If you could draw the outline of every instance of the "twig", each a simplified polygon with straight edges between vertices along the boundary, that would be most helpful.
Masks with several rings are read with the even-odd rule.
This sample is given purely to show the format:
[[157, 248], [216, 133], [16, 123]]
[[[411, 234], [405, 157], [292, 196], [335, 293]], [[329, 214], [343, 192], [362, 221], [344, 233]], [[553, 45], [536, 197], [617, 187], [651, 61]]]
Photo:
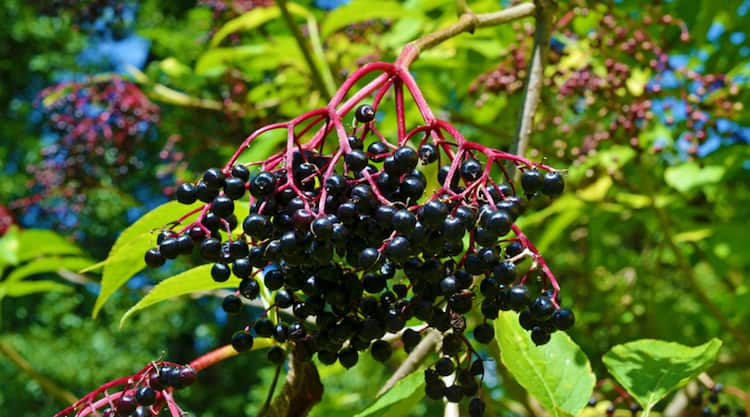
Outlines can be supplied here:
[[75, 395], [61, 387], [50, 378], [34, 370], [30, 363], [23, 358], [11, 345], [4, 341], [0, 341], [0, 351], [14, 364], [38, 384], [42, 389], [53, 397], [64, 403], [74, 403], [78, 399]]
[[276, 368], [272, 383], [270, 388], [265, 402], [259, 413], [261, 415], [267, 411], [270, 406], [279, 378], [281, 369], [283, 364], [279, 364]]
[[[523, 105], [519, 118], [518, 130], [511, 153], [519, 155], [524, 155], [527, 149], [533, 126], [533, 120], [540, 100], [544, 77], [544, 70], [546, 59], [546, 53], [549, 42], [549, 31], [553, 10], [555, 6], [554, 0], [535, 0], [535, 28], [534, 43], [528, 79], [525, 86]], [[508, 167], [510, 175], [514, 175], [515, 166], [511, 163]]]
[[424, 36], [406, 45], [397, 63], [407, 68], [418, 56], [422, 50], [433, 48], [443, 42], [464, 32], [472, 32], [478, 28], [495, 26], [525, 17], [530, 16], [534, 11], [535, 7], [533, 3], [527, 2], [497, 12], [480, 14], [465, 12], [461, 15], [458, 21], [452, 25]]
[[377, 394], [378, 398], [391, 388], [399, 381], [416, 370], [424, 361], [427, 357], [436, 347], [440, 339], [440, 333], [434, 330], [430, 329], [419, 343], [386, 382]]
[[271, 403], [267, 410], [258, 414], [259, 417], [300, 417], [305, 416], [309, 413], [310, 409], [322, 399], [323, 387], [317, 370], [315, 366], [312, 362], [305, 362], [295, 359], [297, 358], [290, 352], [289, 369], [286, 380], [279, 394]]
[[327, 101], [333, 96], [333, 91], [329, 91], [321, 73], [314, 60], [310, 52], [310, 50], [299, 28], [296, 24], [291, 14], [288, 9], [286, 0], [277, 0], [277, 4], [286, 23], [293, 35], [303, 56], [309, 68], [317, 89], [321, 92]]

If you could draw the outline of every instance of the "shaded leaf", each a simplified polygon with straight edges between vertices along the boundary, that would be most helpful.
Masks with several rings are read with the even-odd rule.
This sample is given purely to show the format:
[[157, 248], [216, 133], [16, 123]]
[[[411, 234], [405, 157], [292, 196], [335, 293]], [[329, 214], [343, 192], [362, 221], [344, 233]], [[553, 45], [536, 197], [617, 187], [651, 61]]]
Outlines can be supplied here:
[[16, 265], [19, 261], [18, 257], [19, 241], [19, 237], [18, 239], [19, 232], [17, 227], [14, 226], [9, 228], [4, 236], [0, 237], [0, 273], [4, 267], [8, 265]]
[[636, 400], [647, 412], [659, 401], [671, 392], [685, 385], [716, 361], [722, 342], [715, 338], [701, 346], [691, 347], [672, 342], [649, 339], [644, 339], [616, 346], [603, 356], [603, 361], [609, 371], [615, 378]]
[[[221, 41], [231, 34], [240, 31], [246, 31], [260, 26], [267, 22], [275, 19], [280, 16], [280, 10], [276, 5], [269, 7], [261, 7], [255, 8], [245, 13], [240, 16], [229, 21], [220, 28], [213, 37], [210, 44], [213, 47], [217, 46]], [[307, 17], [310, 13], [306, 8], [294, 3], [288, 3], [287, 7], [290, 13], [295, 15]]]
[[21, 262], [40, 256], [53, 255], [79, 255], [83, 253], [81, 249], [61, 236], [54, 232], [48, 230], [34, 229], [26, 229], [21, 232], [18, 237], [19, 246], [18, 251], [18, 261]]
[[725, 167], [716, 165], [700, 167], [696, 162], [689, 162], [680, 165], [672, 166], [666, 169], [665, 174], [665, 181], [671, 186], [681, 192], [687, 192], [694, 188], [706, 185], [718, 183], [722, 178], [726, 169]]
[[[421, 372], [414, 372], [401, 380], [366, 409], [355, 415], [355, 417], [362, 417], [392, 415], [396, 410], [396, 406], [400, 411], [404, 405], [409, 409], [413, 409], [414, 404], [421, 400], [424, 395], [424, 377]], [[395, 415], [406, 415], [404, 413]]]
[[196, 74], [201, 75], [214, 75], [223, 73], [227, 66], [235, 62], [266, 54], [269, 50], [265, 45], [243, 45], [238, 47], [218, 48], [210, 49], [199, 58], [196, 64], [195, 69]]
[[91, 264], [91, 259], [79, 257], [47, 257], [39, 259], [33, 260], [13, 270], [6, 279], [7, 282], [19, 281], [36, 274], [51, 272], [55, 272], [64, 269], [75, 271], [79, 270], [85, 266]]
[[337, 8], [326, 16], [322, 24], [321, 30], [321, 34], [324, 39], [334, 32], [346, 26], [359, 22], [375, 19], [394, 19], [404, 17], [408, 15], [407, 11], [400, 2], [390, 1], [380, 1], [375, 8], [371, 2], [363, 0], [355, 0], [345, 5]]
[[593, 391], [595, 378], [587, 357], [576, 343], [566, 334], [562, 332], [553, 333], [550, 341], [544, 346], [535, 346], [528, 333], [519, 325], [517, 312], [502, 312], [495, 322], [496, 339], [500, 349], [500, 357], [502, 362], [518, 383], [539, 401], [552, 416], [577, 415], [586, 405]]
[[68, 292], [72, 290], [72, 287], [61, 283], [50, 280], [41, 280], [39, 281], [26, 281], [4, 282], [0, 283], [0, 296], [19, 297], [35, 293], [46, 292]]
[[234, 278], [227, 282], [220, 283], [215, 281], [211, 278], [210, 271], [213, 264], [206, 264], [181, 273], [164, 280], [158, 284], [145, 296], [126, 312], [123, 315], [120, 321], [120, 326], [123, 326], [126, 319], [136, 312], [159, 302], [179, 296], [199, 292], [232, 287], [239, 283]]

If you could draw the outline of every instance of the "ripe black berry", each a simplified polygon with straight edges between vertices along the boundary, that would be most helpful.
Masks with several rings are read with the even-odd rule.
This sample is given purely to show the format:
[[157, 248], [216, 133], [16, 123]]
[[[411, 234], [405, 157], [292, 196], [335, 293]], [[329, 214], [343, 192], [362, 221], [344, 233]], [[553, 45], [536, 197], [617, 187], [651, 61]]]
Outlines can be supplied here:
[[263, 197], [269, 195], [273, 192], [276, 185], [276, 177], [272, 173], [265, 171], [260, 172], [250, 181], [249, 190], [252, 195], [256, 197]]
[[127, 394], [120, 397], [115, 403], [116, 411], [119, 416], [126, 416], [135, 411], [137, 406], [137, 402], [134, 396]]
[[441, 226], [448, 214], [448, 209], [445, 204], [437, 200], [433, 200], [426, 203], [419, 211], [419, 221], [425, 226], [430, 229], [436, 229]]
[[221, 170], [217, 168], [210, 168], [204, 173], [203, 177], [203, 181], [208, 188], [217, 190], [223, 186], [224, 184], [225, 177]]
[[183, 204], [190, 204], [194, 203], [197, 199], [197, 193], [195, 185], [191, 183], [184, 183], [179, 186], [176, 191], [176, 196], [178, 201]]
[[411, 243], [407, 239], [402, 236], [396, 236], [390, 241], [386, 247], [386, 253], [388, 257], [397, 263], [401, 263], [405, 261], [411, 254]]
[[338, 359], [342, 366], [348, 369], [354, 366], [358, 361], [358, 353], [356, 349], [350, 346], [341, 350], [338, 355]]
[[154, 268], [162, 266], [165, 262], [165, 258], [161, 254], [159, 248], [152, 248], [147, 251], [144, 257], [145, 263], [150, 267]]
[[438, 157], [438, 150], [436, 146], [430, 143], [426, 143], [419, 147], [418, 154], [419, 158], [422, 163], [426, 165], [437, 161]]
[[161, 255], [165, 258], [169, 259], [173, 259], [177, 257], [180, 253], [180, 248], [176, 238], [169, 238], [161, 242], [159, 246], [159, 251]]
[[474, 330], [474, 337], [479, 343], [486, 344], [490, 342], [494, 337], [494, 330], [493, 326], [487, 323], [482, 323], [477, 326]]
[[354, 172], [358, 172], [365, 168], [369, 161], [368, 157], [364, 151], [358, 149], [354, 149], [343, 158], [348, 169]]
[[407, 146], [403, 146], [395, 150], [393, 154], [394, 161], [396, 169], [398, 173], [406, 173], [414, 169], [417, 165], [419, 159], [416, 151], [412, 148]]
[[387, 342], [382, 340], [376, 340], [371, 346], [371, 353], [374, 359], [380, 362], [384, 362], [390, 358], [392, 353], [392, 349], [391, 344]]
[[233, 294], [225, 297], [222, 302], [222, 307], [225, 312], [229, 314], [238, 314], [242, 307], [242, 302], [240, 298]]
[[240, 282], [239, 289], [240, 294], [247, 299], [252, 300], [258, 297], [260, 292], [260, 286], [256, 280], [247, 278], [249, 279], [244, 279]]
[[272, 346], [267, 353], [267, 358], [271, 363], [276, 364], [280, 364], [284, 362], [286, 358], [286, 351], [282, 347], [278, 346]]
[[383, 162], [385, 158], [384, 154], [388, 152], [389, 149], [387, 145], [379, 141], [375, 141], [368, 146], [367, 151], [370, 158], [373, 162]]
[[154, 404], [156, 400], [156, 392], [153, 388], [149, 387], [142, 387], [137, 389], [135, 395], [136, 401], [141, 405], [145, 406], [149, 406]]
[[219, 282], [224, 282], [228, 280], [231, 274], [230, 268], [226, 264], [220, 263], [215, 263], [211, 269], [211, 276], [214, 281]]
[[363, 123], [368, 123], [374, 120], [375, 116], [375, 110], [371, 105], [367, 104], [362, 104], [356, 108], [355, 113], [355, 118], [358, 122]]
[[463, 161], [460, 167], [460, 174], [464, 181], [470, 182], [479, 179], [482, 174], [482, 167], [481, 163], [474, 159], [468, 159]]
[[227, 197], [233, 200], [237, 200], [243, 196], [245, 192], [245, 181], [239, 178], [233, 177], [225, 179], [224, 192]]
[[537, 192], [541, 190], [543, 185], [543, 177], [541, 173], [535, 169], [531, 169], [523, 172], [521, 176], [521, 183], [524, 189], [527, 194], [532, 194]]
[[539, 296], [533, 300], [530, 306], [530, 311], [538, 321], [543, 321], [550, 317], [555, 311], [554, 306], [551, 301], [549, 297], [543, 296]]
[[453, 334], [448, 334], [443, 338], [441, 351], [448, 356], [455, 356], [463, 350], [463, 342], [457, 335]]
[[447, 376], [453, 374], [455, 367], [453, 362], [450, 357], [441, 357], [435, 364], [435, 369], [438, 374], [442, 376]]
[[521, 285], [517, 285], [512, 287], [509, 293], [509, 302], [511, 306], [514, 310], [519, 311], [523, 309], [528, 305], [529, 301], [529, 292], [526, 286]]
[[236, 351], [241, 352], [246, 351], [252, 348], [254, 340], [252, 336], [249, 332], [245, 331], [238, 331], [233, 334], [231, 339], [231, 343], [233, 347]]
[[407, 353], [412, 351], [419, 343], [421, 340], [421, 334], [413, 329], [406, 329], [402, 334], [402, 341], [404, 345], [404, 348]]
[[514, 262], [508, 261], [504, 261], [497, 264], [493, 267], [493, 276], [498, 283], [507, 285], [513, 283], [517, 277], [517, 267]]
[[455, 384], [445, 388], [444, 393], [445, 396], [448, 401], [456, 403], [460, 402], [464, 395], [462, 387]]
[[573, 326], [575, 322], [575, 317], [572, 311], [568, 309], [562, 308], [555, 312], [552, 316], [552, 321], [555, 327], [560, 330], [567, 330]]
[[534, 343], [538, 346], [546, 344], [550, 339], [550, 334], [543, 329], [543, 328], [539, 326], [534, 326], [531, 331], [531, 338]]
[[564, 190], [564, 180], [561, 174], [555, 171], [556, 172], [548, 172], [545, 174], [542, 186], [542, 193], [549, 196], [554, 197], [560, 195]]
[[294, 297], [288, 290], [282, 289], [276, 293], [275, 298], [275, 303], [277, 307], [282, 308], [286, 308], [291, 307], [294, 302]]
[[250, 176], [250, 173], [247, 167], [243, 165], [239, 164], [238, 165], [234, 165], [231, 170], [231, 175], [244, 181], [248, 181]]
[[284, 284], [284, 274], [280, 270], [276, 269], [268, 270], [264, 275], [264, 284], [269, 290], [274, 291], [280, 289]]

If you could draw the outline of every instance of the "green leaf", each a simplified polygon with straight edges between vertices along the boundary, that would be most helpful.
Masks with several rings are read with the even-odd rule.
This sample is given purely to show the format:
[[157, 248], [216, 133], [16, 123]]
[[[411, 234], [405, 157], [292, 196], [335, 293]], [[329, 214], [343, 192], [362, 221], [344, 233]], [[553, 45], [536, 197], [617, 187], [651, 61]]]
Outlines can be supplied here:
[[270, 50], [266, 45], [242, 45], [244, 46], [211, 49], [202, 55], [198, 60], [195, 67], [195, 71], [197, 75], [210, 75], [223, 73], [227, 66], [232, 63], [247, 60], [250, 58], [262, 55]]
[[715, 338], [702, 345], [694, 347], [685, 346], [677, 343], [650, 339], [644, 339], [620, 345], [615, 346], [603, 357], [603, 361], [609, 371], [615, 378], [636, 400], [644, 409], [644, 415], [648, 413], [655, 404], [671, 392], [685, 385], [715, 362], [722, 342]]
[[346, 5], [338, 8], [328, 14], [323, 23], [321, 29], [321, 34], [324, 39], [337, 30], [354, 23], [375, 19], [394, 19], [404, 17], [408, 15], [407, 11], [400, 2], [390, 1], [384, 1], [378, 2], [377, 7], [373, 7], [372, 3], [366, 0], [354, 0]]
[[14, 226], [8, 229], [8, 230], [4, 236], [0, 237], [0, 273], [4, 267], [8, 265], [16, 265], [19, 261], [18, 257], [19, 241], [18, 237], [19, 233], [18, 228]]
[[500, 349], [500, 357], [502, 362], [518, 383], [539, 401], [551, 415], [558, 417], [578, 414], [585, 406], [593, 391], [595, 378], [587, 357], [575, 342], [566, 334], [562, 332], [553, 333], [549, 342], [542, 346], [535, 346], [528, 333], [518, 324], [518, 315], [513, 312], [502, 312], [495, 322], [496, 339]]
[[[89, 268], [103, 266], [102, 278], [100, 292], [95, 303], [92, 315], [96, 317], [102, 306], [113, 293], [133, 276], [145, 267], [145, 262], [143, 258], [145, 251], [154, 246], [156, 237], [153, 232], [160, 229], [169, 222], [174, 221], [186, 213], [197, 207], [202, 203], [186, 206], [175, 201], [171, 201], [160, 206], [147, 213], [126, 229], [122, 233], [115, 242], [106, 260]], [[185, 219], [182, 224], [186, 224], [191, 220]]]
[[673, 166], [666, 169], [665, 174], [665, 181], [671, 186], [679, 191], [684, 193], [692, 189], [706, 185], [718, 183], [722, 178], [725, 172], [726, 168], [722, 166], [713, 165], [701, 167], [696, 162], [690, 162]]
[[[253, 29], [279, 17], [281, 12], [277, 6], [271, 7], [259, 7], [251, 10], [238, 17], [231, 20], [224, 24], [216, 33], [211, 40], [210, 47], [214, 47], [221, 43], [221, 41], [231, 34], [240, 31], [245, 31]], [[287, 7], [290, 13], [300, 16], [306, 17], [311, 14], [306, 8], [294, 3], [288, 3]]]
[[91, 263], [91, 259], [79, 257], [50, 257], [33, 260], [13, 270], [6, 279], [7, 282], [19, 281], [36, 274], [60, 271], [64, 269], [72, 271], [76, 271]]
[[127, 318], [136, 312], [156, 303], [179, 296], [198, 292], [207, 291], [224, 288], [235, 287], [239, 283], [233, 278], [227, 282], [216, 282], [211, 278], [210, 271], [213, 264], [205, 264], [191, 269], [164, 280], [157, 285], [145, 296], [126, 312], [123, 315], [120, 321], [120, 326], [122, 327]]
[[424, 377], [421, 372], [415, 372], [402, 379], [372, 404], [364, 410], [354, 416], [357, 417], [362, 417], [394, 415], [407, 415], [408, 413], [393, 414], [405, 406], [410, 410], [424, 395]]
[[19, 236], [19, 251], [18, 255], [19, 263], [39, 256], [58, 255], [80, 255], [83, 253], [81, 249], [58, 234], [48, 230], [34, 229], [28, 229], [21, 232]]
[[50, 280], [42, 280], [38, 281], [27, 281], [5, 282], [0, 283], [0, 296], [19, 297], [34, 293], [45, 292], [68, 292], [72, 290], [70, 286]]

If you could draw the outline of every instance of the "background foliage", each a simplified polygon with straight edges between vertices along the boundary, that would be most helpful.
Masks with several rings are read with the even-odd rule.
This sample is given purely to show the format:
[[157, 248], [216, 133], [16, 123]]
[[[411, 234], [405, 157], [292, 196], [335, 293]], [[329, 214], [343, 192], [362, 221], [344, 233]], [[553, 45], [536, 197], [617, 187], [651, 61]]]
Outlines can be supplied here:
[[[197, 172], [222, 164], [251, 129], [324, 105], [332, 89], [361, 64], [376, 60], [394, 60], [404, 43], [456, 20], [455, 2], [444, 0], [389, 2], [374, 8], [362, 1], [299, 2], [291, 8], [321, 76], [317, 82], [273, 1], [203, 0], [198, 2], [8, 1], [0, 4], [0, 78], [0, 142], [0, 272], [0, 344], [22, 356], [34, 370], [22, 372], [7, 353], [0, 362], [0, 409], [19, 416], [50, 415], [67, 403], [65, 390], [77, 397], [106, 380], [125, 374], [160, 356], [182, 363], [228, 340], [240, 323], [222, 313], [218, 297], [183, 298], [144, 309], [118, 329], [120, 317], [158, 281], [190, 266], [183, 263], [155, 273], [138, 273], [113, 295], [94, 321], [90, 315], [100, 289], [98, 272], [77, 274], [84, 266], [104, 258], [122, 229], [146, 212], [171, 198], [175, 183], [192, 180]], [[543, 100], [527, 156], [567, 171], [568, 191], [563, 198], [524, 219], [524, 227], [562, 280], [565, 305], [573, 305], [579, 321], [571, 333], [601, 379], [608, 376], [602, 357], [612, 346], [641, 338], [654, 338], [695, 346], [717, 337], [723, 341], [717, 364], [710, 371], [715, 380], [745, 388], [749, 387], [750, 242], [746, 229], [750, 197], [750, 116], [742, 104], [750, 102], [747, 30], [750, 25], [750, 1], [588, 1], [580, 0], [562, 3], [553, 37]], [[458, 37], [422, 54], [411, 68], [432, 106], [473, 139], [501, 148], [510, 148], [517, 124], [533, 30], [531, 19]], [[274, 371], [256, 351], [208, 370], [181, 400], [196, 416], [256, 415]], [[312, 415], [347, 416], [370, 405], [380, 385], [399, 363], [396, 357], [385, 367], [365, 358], [346, 375], [339, 365], [321, 369], [326, 394]], [[484, 380], [491, 397], [490, 416], [523, 412], [527, 398], [487, 352], [497, 376]], [[409, 415], [440, 413], [441, 404], [424, 401], [409, 406]], [[468, 2], [475, 12], [494, 11], [509, 2], [483, 0]], [[257, 151], [258, 158], [281, 146], [282, 138], [266, 140]]]

